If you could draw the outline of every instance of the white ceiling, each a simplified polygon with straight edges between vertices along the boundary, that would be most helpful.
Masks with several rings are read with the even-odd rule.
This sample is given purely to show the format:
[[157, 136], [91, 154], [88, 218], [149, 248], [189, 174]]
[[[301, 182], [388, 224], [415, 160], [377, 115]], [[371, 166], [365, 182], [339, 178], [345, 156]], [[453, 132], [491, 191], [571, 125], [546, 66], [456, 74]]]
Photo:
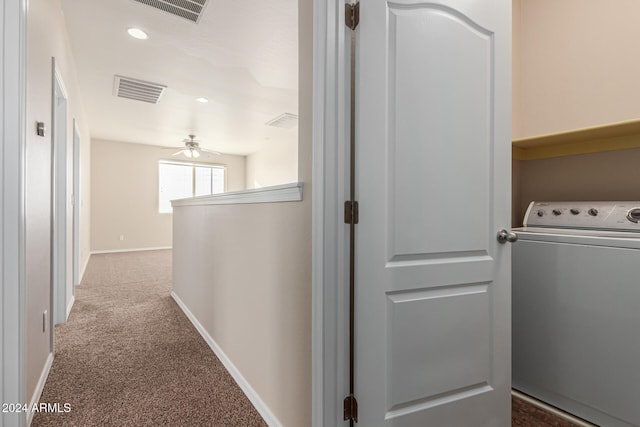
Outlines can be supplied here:
[[[283, 129], [266, 126], [266, 122], [283, 113], [297, 114], [298, 58], [297, 19], [297, 0], [209, 0], [198, 24], [131, 0], [61, 0], [77, 68], [79, 82], [92, 138], [166, 146], [179, 146], [188, 134], [195, 134], [203, 147], [229, 154], [251, 154], [271, 141], [297, 139], [297, 128]], [[157, 105], [113, 96], [114, 74], [168, 86]], [[149, 34], [149, 40], [137, 40], [126, 34], [129, 27], [139, 27]], [[207, 105], [195, 101], [197, 97], [209, 98]]]

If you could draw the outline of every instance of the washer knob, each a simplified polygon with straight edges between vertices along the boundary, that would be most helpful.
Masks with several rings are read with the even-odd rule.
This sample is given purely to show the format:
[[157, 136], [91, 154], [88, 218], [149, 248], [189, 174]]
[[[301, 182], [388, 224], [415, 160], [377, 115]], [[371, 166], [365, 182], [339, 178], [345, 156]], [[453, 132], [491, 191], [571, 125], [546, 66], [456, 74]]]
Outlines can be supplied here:
[[537, 216], [540, 217], [544, 216], [545, 213], [544, 210], [541, 209], [537, 211]]
[[640, 219], [640, 208], [633, 208], [627, 212], [627, 219], [632, 222], [637, 223], [639, 223]]
[[562, 214], [560, 213], [562, 213], [560, 209], [555, 209], [552, 211], [553, 215], [558, 216]]
[[573, 215], [577, 215], [581, 212], [580, 209], [574, 208], [573, 207], [570, 211]]
[[598, 214], [598, 210], [595, 208], [591, 208], [588, 210], [588, 214], [592, 216], [597, 216]]

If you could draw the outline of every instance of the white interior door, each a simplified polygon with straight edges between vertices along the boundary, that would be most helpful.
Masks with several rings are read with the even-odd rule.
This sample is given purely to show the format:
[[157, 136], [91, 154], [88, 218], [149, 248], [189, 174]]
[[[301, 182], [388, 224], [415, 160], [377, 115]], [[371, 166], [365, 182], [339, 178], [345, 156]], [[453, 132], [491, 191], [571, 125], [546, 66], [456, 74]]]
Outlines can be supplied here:
[[428, 2], [417, 0], [361, 1], [358, 32], [356, 77], [357, 197], [360, 207], [360, 222], [356, 229], [355, 396], [359, 402], [359, 426], [510, 426], [510, 246], [496, 242], [497, 230], [510, 226], [511, 164], [511, 1], [499, 0], [452, 0]]

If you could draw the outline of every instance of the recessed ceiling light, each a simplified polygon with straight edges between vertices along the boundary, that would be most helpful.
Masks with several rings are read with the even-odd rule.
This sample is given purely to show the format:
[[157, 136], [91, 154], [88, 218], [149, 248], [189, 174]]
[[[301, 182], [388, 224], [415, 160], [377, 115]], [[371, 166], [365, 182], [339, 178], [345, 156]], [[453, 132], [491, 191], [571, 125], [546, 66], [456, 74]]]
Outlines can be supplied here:
[[197, 98], [196, 97], [196, 101], [202, 103], [207, 103], [209, 102], [207, 98], [201, 97]]
[[129, 35], [137, 39], [145, 40], [148, 39], [148, 34], [142, 30], [138, 28], [129, 28], [127, 31]]

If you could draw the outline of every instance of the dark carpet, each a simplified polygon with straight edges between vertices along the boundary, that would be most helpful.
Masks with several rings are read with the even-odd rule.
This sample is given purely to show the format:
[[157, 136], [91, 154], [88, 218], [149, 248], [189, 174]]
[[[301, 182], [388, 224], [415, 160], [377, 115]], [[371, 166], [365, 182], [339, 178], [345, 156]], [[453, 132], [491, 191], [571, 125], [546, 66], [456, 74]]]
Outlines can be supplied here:
[[516, 397], [512, 397], [512, 427], [575, 427], [575, 424], [530, 404]]
[[267, 426], [233, 379], [170, 296], [171, 284], [171, 250], [98, 255], [92, 255], [82, 284], [76, 288], [76, 300], [67, 324], [56, 327], [55, 359], [41, 398], [40, 403], [59, 403], [62, 410], [65, 403], [70, 404], [71, 412], [50, 413], [39, 412], [34, 415], [33, 426]]

